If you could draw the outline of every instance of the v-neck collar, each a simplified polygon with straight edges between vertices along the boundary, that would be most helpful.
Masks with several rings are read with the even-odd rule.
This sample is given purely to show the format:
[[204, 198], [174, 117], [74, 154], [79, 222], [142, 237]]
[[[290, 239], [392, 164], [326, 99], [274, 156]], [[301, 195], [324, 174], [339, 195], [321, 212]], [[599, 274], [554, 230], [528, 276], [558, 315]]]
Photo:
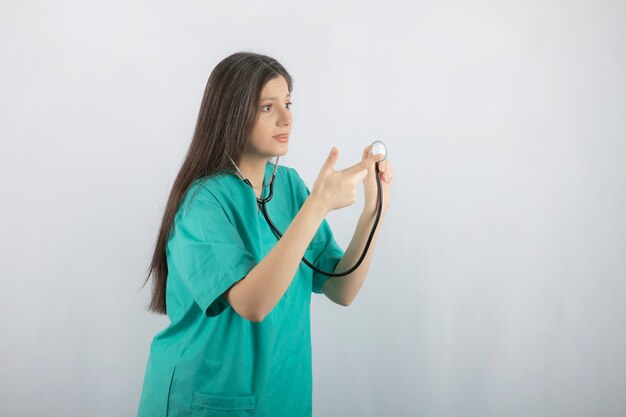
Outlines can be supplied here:
[[[269, 191], [269, 186], [271, 178], [274, 168], [275, 164], [271, 163], [268, 161], [265, 168], [265, 173], [263, 181], [263, 185], [261, 191], [261, 199], [265, 198], [269, 195], [270, 189]], [[257, 208], [257, 214], [259, 215], [261, 214], [259, 202], [256, 199], [258, 198], [255, 190], [251, 188], [246, 184], [246, 186], [252, 190], [254, 195]]]

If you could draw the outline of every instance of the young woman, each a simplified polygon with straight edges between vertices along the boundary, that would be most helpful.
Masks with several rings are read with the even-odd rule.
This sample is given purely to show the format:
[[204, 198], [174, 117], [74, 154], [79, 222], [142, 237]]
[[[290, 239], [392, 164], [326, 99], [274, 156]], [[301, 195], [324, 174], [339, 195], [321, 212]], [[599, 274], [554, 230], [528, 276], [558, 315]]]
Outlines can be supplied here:
[[[370, 147], [365, 148], [358, 164], [340, 171], [333, 170], [339, 152], [333, 147], [310, 191], [294, 168], [277, 166], [272, 199], [265, 205], [273, 222], [284, 235], [278, 240], [259, 209], [256, 198], [267, 198], [275, 165], [268, 160], [287, 154], [292, 121], [291, 106], [292, 78], [277, 61], [265, 55], [240, 52], [227, 57], [216, 66], [207, 83], [191, 145], [170, 193], [146, 282], [153, 276], [150, 311], [168, 315], [171, 324], [156, 335], [152, 341], [138, 413], [139, 417], [180, 416], [215, 416], [298, 417], [312, 415], [312, 376], [310, 328], [310, 300], [312, 292], [324, 294], [335, 303], [348, 307], [356, 296], [368, 271], [380, 226], [360, 267], [345, 277], [329, 277], [315, 272], [302, 262], [303, 257], [324, 271], [344, 271], [353, 266], [361, 255], [375, 218], [377, 191], [374, 165], [383, 155], [369, 156]], [[325, 217], [330, 211], [351, 205], [356, 199], [356, 188], [361, 181], [365, 185], [365, 205], [353, 238], [345, 253], [335, 241]], [[389, 206], [392, 171], [389, 160], [379, 162], [384, 204], [379, 226]]]

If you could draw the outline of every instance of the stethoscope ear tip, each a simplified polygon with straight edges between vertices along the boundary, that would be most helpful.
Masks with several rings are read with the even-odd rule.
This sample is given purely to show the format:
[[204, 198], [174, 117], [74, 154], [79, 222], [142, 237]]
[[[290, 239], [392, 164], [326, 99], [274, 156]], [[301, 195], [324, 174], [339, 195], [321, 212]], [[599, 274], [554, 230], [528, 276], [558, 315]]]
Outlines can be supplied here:
[[385, 160], [387, 157], [387, 152], [385, 144], [381, 141], [376, 140], [372, 143], [370, 153], [371, 155], [382, 154], [383, 154], [383, 158], [378, 162]]

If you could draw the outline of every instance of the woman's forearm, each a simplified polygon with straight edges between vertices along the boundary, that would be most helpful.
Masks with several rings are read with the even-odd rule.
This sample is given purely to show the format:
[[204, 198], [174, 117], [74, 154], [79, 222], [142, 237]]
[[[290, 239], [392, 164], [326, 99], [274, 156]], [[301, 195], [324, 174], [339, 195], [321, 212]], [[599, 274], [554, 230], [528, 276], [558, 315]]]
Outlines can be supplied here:
[[309, 196], [281, 238], [268, 254], [248, 273], [246, 277], [233, 285], [226, 293], [226, 298], [229, 303], [242, 317], [255, 322], [261, 321], [275, 306], [280, 300], [292, 282], [305, 251], [309, 245], [327, 213], [315, 199]]
[[[328, 279], [323, 287], [323, 291], [327, 297], [336, 303], [346, 306], [350, 305], [358, 293], [367, 275], [375, 249], [382, 222], [386, 214], [386, 209], [383, 209], [375, 232], [365, 257], [359, 267], [350, 274], [342, 277], [332, 277]], [[358, 221], [356, 229], [352, 239], [342, 258], [335, 268], [335, 272], [340, 272], [345, 271], [355, 265], [362, 254], [373, 225], [376, 216], [375, 212], [368, 210], [364, 210]]]

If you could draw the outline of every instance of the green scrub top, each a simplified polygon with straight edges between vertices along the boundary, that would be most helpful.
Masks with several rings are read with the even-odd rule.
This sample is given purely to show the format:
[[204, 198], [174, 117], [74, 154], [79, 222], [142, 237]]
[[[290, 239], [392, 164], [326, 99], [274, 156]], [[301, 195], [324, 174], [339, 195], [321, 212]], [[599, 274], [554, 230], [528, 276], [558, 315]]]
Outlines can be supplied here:
[[[180, 416], [212, 416], [299, 417], [312, 415], [312, 370], [310, 324], [310, 301], [312, 292], [322, 293], [321, 287], [330, 277], [314, 272], [302, 261], [289, 287], [278, 303], [261, 322], [255, 323], [241, 317], [228, 303], [224, 295], [225, 291], [248, 274], [276, 244], [277, 240], [258, 207], [255, 192], [235, 174], [222, 173], [194, 181], [180, 204], [166, 248], [168, 271], [166, 294], [167, 315], [171, 323], [152, 339], [138, 411], [138, 417]], [[276, 227], [284, 233], [306, 199], [310, 191], [294, 168], [279, 166], [276, 173], [273, 198], [267, 203], [267, 210]], [[332, 271], [345, 253], [335, 240], [329, 224], [324, 220], [304, 254], [306, 259], [322, 270]], [[268, 184], [275, 165], [267, 162], [264, 184]], [[265, 187], [263, 197], [269, 196], [269, 187]]]

